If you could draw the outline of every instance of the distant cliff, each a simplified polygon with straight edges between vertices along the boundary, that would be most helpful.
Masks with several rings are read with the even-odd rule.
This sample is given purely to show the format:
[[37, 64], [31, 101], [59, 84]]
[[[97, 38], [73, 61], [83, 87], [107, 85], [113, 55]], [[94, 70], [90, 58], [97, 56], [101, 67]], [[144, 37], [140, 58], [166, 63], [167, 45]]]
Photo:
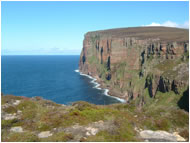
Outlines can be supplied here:
[[177, 94], [180, 94], [188, 88], [189, 78], [189, 32], [187, 29], [183, 29], [163, 27], [138, 27], [136, 28], [126, 28], [114, 29], [91, 32], [86, 33], [83, 43], [83, 48], [80, 56], [79, 69], [82, 73], [88, 74], [98, 79], [98, 81], [102, 83], [102, 85], [110, 89], [109, 94], [125, 99], [128, 101], [138, 98], [139, 100], [139, 104], [144, 104], [146, 96], [155, 97], [158, 91], [163, 92], [163, 93], [173, 91]]

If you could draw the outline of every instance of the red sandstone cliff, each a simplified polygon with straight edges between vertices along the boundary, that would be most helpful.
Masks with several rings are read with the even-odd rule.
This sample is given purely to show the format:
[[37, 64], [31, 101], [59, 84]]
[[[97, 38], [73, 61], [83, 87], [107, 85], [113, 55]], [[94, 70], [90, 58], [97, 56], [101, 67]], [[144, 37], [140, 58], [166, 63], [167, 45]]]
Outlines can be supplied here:
[[107, 86], [110, 90], [110, 94], [125, 99], [129, 101], [138, 97], [143, 99], [144, 94], [148, 93], [151, 97], [156, 96], [156, 91], [167, 92], [173, 90], [177, 95], [181, 89], [187, 88], [189, 81], [189, 65], [188, 67], [189, 59], [189, 36], [188, 38], [189, 31], [185, 29], [162, 27], [139, 27], [137, 28], [126, 28], [106, 30], [91, 32], [86, 33], [83, 43], [83, 47], [80, 58], [79, 67], [80, 71], [98, 78], [99, 82], [102, 82], [103, 86]]

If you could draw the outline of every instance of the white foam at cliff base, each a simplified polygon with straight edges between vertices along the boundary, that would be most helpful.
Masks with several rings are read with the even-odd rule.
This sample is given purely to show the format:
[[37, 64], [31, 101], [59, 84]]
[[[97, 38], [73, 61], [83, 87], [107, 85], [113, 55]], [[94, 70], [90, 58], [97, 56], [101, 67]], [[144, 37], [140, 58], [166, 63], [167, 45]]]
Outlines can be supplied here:
[[109, 90], [107, 89], [103, 89], [99, 87], [101, 85], [98, 83], [94, 81], [98, 80], [89, 75], [81, 73], [81, 72], [78, 71], [80, 70], [75, 70], [75, 72], [79, 72], [81, 74], [79, 75], [85, 76], [93, 80], [90, 82], [96, 85], [92, 88], [100, 89], [98, 90], [104, 90], [104, 95], [108, 96], [112, 98], [114, 98], [123, 103], [127, 102], [125, 100], [118, 97], [112, 96], [111, 96], [108, 94]]
[[104, 93], [105, 95], [110, 97], [113, 98], [117, 99], [118, 100], [123, 103], [127, 102], [125, 100], [118, 97], [112, 96], [111, 96], [108, 94], [109, 90], [107, 89], [103, 89], [105, 90]]

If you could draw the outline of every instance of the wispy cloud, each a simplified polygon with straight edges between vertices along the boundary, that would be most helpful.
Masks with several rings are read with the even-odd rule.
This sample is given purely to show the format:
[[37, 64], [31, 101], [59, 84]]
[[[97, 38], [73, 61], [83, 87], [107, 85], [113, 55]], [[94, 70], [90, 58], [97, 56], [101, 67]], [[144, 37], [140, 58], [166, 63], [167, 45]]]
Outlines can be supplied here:
[[31, 49], [33, 50], [29, 49], [22, 49], [14, 50], [6, 49], [2, 49], [2, 55], [79, 55], [81, 51], [81, 49], [65, 48], [51, 47], [53, 48], [47, 48]]
[[189, 21], [184, 22], [183, 24], [179, 24], [175, 22], [169, 21], [167, 21], [163, 23], [151, 22], [153, 23], [146, 25], [142, 25], [145, 26], [159, 26], [172, 27], [182, 28], [189, 29]]

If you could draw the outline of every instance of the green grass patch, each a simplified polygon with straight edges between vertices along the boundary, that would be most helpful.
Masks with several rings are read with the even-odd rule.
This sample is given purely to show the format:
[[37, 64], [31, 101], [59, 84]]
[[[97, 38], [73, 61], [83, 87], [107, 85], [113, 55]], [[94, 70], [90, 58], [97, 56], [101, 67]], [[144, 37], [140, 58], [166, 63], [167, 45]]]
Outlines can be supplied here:
[[91, 136], [85, 141], [95, 141], [100, 142], [98, 141], [105, 142], [111, 142], [116, 141], [114, 142], [119, 142], [123, 141], [121, 142], [134, 141], [139, 141], [139, 139], [138, 139], [134, 130], [134, 128], [132, 122], [131, 122], [125, 117], [125, 114], [123, 114], [124, 116], [120, 116], [116, 117], [115, 121], [114, 119], [114, 125], [117, 126], [113, 129], [115, 130], [101, 131], [96, 135], [95, 136]]
[[9, 133], [5, 136], [6, 135], [2, 135], [4, 136], [2, 139], [3, 142], [38, 142], [39, 141], [38, 137], [34, 134], [29, 132], [24, 132], [22, 133]]
[[17, 112], [17, 110], [14, 106], [10, 106], [8, 107], [3, 109], [3, 111], [7, 112], [8, 113], [12, 113], [10, 114], [15, 113]]
[[12, 127], [15, 123], [19, 122], [18, 119], [14, 119], [10, 120], [1, 120], [1, 128], [3, 129]]

